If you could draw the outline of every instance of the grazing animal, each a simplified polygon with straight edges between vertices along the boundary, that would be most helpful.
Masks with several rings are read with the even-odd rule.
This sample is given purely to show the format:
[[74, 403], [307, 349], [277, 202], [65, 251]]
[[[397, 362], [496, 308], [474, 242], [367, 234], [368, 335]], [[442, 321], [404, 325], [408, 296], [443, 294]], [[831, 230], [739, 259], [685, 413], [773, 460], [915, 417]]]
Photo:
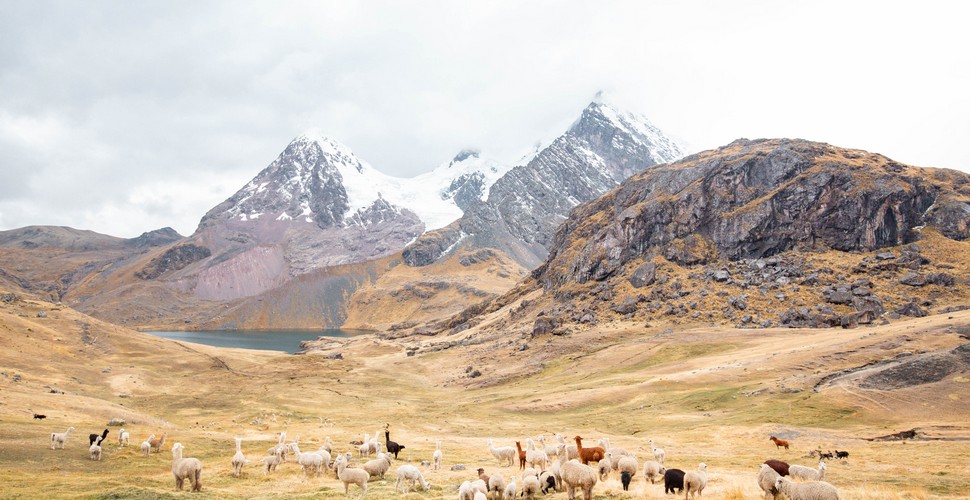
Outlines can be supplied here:
[[172, 471], [176, 484], [176, 490], [182, 490], [185, 479], [189, 479], [191, 486], [191, 491], [201, 491], [202, 486], [201, 482], [202, 462], [195, 458], [183, 458], [183, 446], [178, 441], [173, 445], [172, 452], [173, 456]]
[[399, 466], [397, 470], [397, 481], [395, 487], [395, 491], [397, 492], [401, 491], [402, 484], [404, 488], [402, 492], [406, 494], [409, 493], [411, 488], [414, 487], [416, 482], [421, 485], [424, 491], [430, 491], [430, 483], [425, 480], [420, 470], [414, 466], [409, 464]]
[[664, 473], [664, 478], [665, 494], [671, 493], [675, 493], [675, 490], [683, 491], [684, 487], [684, 478], [686, 473], [683, 470], [674, 468], [675, 469], [667, 469]]
[[701, 496], [703, 490], [706, 486], [708, 481], [707, 466], [705, 463], [700, 463], [697, 470], [686, 472], [684, 478], [684, 485], [685, 499], [689, 498], [693, 498], [697, 496]]
[[620, 477], [622, 486], [624, 491], [628, 491], [632, 479], [631, 474], [627, 471], [622, 471]]
[[830, 451], [831, 452], [823, 453], [819, 453], [820, 458], [823, 459], [828, 459], [830, 460], [835, 458], [835, 454]]
[[510, 446], [495, 448], [493, 441], [490, 437], [487, 441], [489, 450], [498, 461], [500, 466], [511, 466], [513, 465], [516, 452], [515, 448]]
[[490, 475], [485, 473], [485, 472], [484, 468], [478, 468], [477, 470], [479, 479], [481, 480], [487, 485], [490, 478]]
[[504, 496], [503, 495], [504, 500], [516, 500], [518, 493], [518, 489], [516, 479], [514, 475], [510, 477], [509, 483], [505, 489]]
[[809, 481], [819, 481], [824, 480], [827, 467], [824, 462], [820, 461], [817, 469], [799, 465], [790, 465], [789, 474], [791, 478]]
[[651, 448], [651, 450], [657, 462], [663, 464], [665, 461], [665, 449], [655, 447], [653, 439], [648, 440], [648, 444]]
[[96, 460], [100, 461], [102, 456], [102, 448], [100, 445], [103, 439], [101, 436], [98, 436], [94, 444], [93, 442], [89, 448], [89, 452], [91, 460]]
[[586, 466], [590, 462], [597, 462], [597, 463], [605, 458], [605, 450], [601, 447], [582, 448], [582, 437], [578, 436], [574, 436], [580, 461]]
[[301, 452], [297, 442], [294, 442], [289, 444], [289, 445], [295, 456], [298, 464], [302, 466], [305, 476], [318, 475], [322, 472], [324, 464], [324, 460], [322, 456], [317, 453], [311, 452]]
[[160, 439], [150, 439], [151, 450], [155, 452], [159, 452], [161, 448], [164, 444], [168, 433], [164, 433]]
[[433, 470], [439, 470], [442, 462], [443, 454], [441, 450], [441, 441], [436, 439], [436, 449], [434, 453], [432, 458]]
[[72, 431], [74, 431], [74, 426], [68, 428], [65, 432], [61, 433], [51, 433], [51, 449], [54, 450], [56, 446], [63, 450], [66, 443], [67, 438]]
[[658, 462], [654, 461], [646, 461], [643, 466], [643, 473], [645, 480], [649, 480], [651, 484], [653, 484], [664, 476], [666, 470], [664, 466]]
[[109, 432], [109, 429], [104, 429], [102, 434], [94, 434], [96, 433], [89, 434], [89, 445], [92, 445], [99, 441], [100, 436], [100, 442], [104, 440]]
[[501, 474], [494, 474], [489, 477], [487, 484], [488, 486], [487, 492], [488, 496], [494, 500], [502, 500], [507, 484], [504, 478]]
[[458, 490], [458, 500], [473, 500], [475, 491], [471, 481], [467, 481], [462, 482]]
[[776, 500], [780, 498], [780, 494], [778, 490], [775, 486], [776, 481], [781, 477], [776, 471], [766, 464], [764, 463], [760, 465], [759, 473], [757, 478], [759, 486], [764, 493], [765, 500]]
[[391, 463], [390, 454], [379, 452], [376, 458], [365, 463], [360, 467], [367, 472], [372, 477], [376, 477], [383, 479], [385, 474], [389, 470]]
[[[539, 478], [540, 484], [540, 489], [543, 494], [547, 494], [550, 490], [554, 491], [558, 491], [557, 485], [557, 481], [555, 475], [550, 472], [545, 471], [540, 474]], [[557, 464], [560, 462], [556, 462]]]
[[390, 440], [389, 435], [389, 424], [386, 424], [385, 429], [386, 448], [389, 453], [393, 453], [396, 460], [398, 458], [398, 454], [401, 450], [405, 449], [405, 446]]
[[832, 484], [822, 481], [815, 481], [803, 483], [796, 483], [785, 477], [779, 477], [776, 481], [775, 485], [776, 489], [785, 494], [789, 500], [839, 500], [838, 490]]
[[774, 436], [769, 436], [769, 440], [773, 441], [777, 448], [783, 447], [787, 450], [789, 449], [790, 443], [789, 441], [780, 439]]
[[241, 447], [242, 438], [238, 437], [235, 437], [236, 445], [236, 452], [232, 459], [232, 463], [234, 470], [233, 476], [238, 477], [241, 475], [243, 466], [251, 461], [247, 460], [242, 452]]
[[43, 414], [39, 414], [35, 413], [33, 415], [33, 419], [36, 419], [41, 420], [47, 418], [47, 416]]
[[558, 433], [555, 436], [558, 442], [564, 446], [566, 454], [568, 459], [579, 459], [578, 452], [576, 446], [571, 444], [567, 445], [564, 436]]
[[[567, 495], [569, 500], [574, 500], [576, 496], [576, 490], [580, 488], [583, 492], [584, 500], [592, 500], [592, 490], [598, 479], [596, 470], [588, 465], [582, 464], [575, 460], [565, 461], [565, 457], [560, 457], [561, 464], [560, 471], [561, 479], [567, 490]], [[582, 449], [578, 444], [577, 446], [578, 451]], [[579, 451], [580, 455], [583, 451]]]
[[362, 490], [362, 495], [366, 494], [367, 488], [367, 482], [369, 478], [369, 474], [365, 471], [361, 469], [347, 467], [347, 459], [346, 455], [339, 455], [335, 463], [337, 470], [337, 478], [342, 481], [345, 487], [345, 496], [349, 491], [349, 484], [357, 484]]
[[264, 476], [271, 473], [275, 471], [278, 465], [283, 462], [282, 455], [282, 451], [280, 448], [276, 453], [265, 457], [262, 459], [264, 470]]
[[129, 445], [130, 433], [123, 428], [119, 429], [118, 446], [121, 447], [125, 447]]
[[843, 451], [835, 450], [835, 454], [837, 459], [846, 459], [850, 456], [848, 451]]
[[523, 450], [519, 441], [515, 441], [515, 443], [518, 455], [520, 470], [524, 470], [527, 460], [527, 453]]
[[151, 443], [155, 438], [155, 434], [151, 434], [146, 441], [142, 442], [140, 446], [140, 450], [148, 457], [151, 449]]
[[544, 448], [542, 449], [536, 449], [536, 445], [530, 437], [527, 441], [526, 460], [529, 467], [534, 467], [541, 470], [546, 468], [549, 458]]
[[789, 474], [790, 465], [786, 462], [774, 459], [770, 459], [763, 462], [770, 467], [781, 476], [788, 476]]

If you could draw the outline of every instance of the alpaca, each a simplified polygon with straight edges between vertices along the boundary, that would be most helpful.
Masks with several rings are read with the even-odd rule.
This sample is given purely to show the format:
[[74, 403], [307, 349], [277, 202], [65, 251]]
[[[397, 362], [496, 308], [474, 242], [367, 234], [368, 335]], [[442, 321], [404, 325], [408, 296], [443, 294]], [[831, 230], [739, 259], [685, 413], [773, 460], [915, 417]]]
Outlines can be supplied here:
[[515, 441], [518, 457], [520, 468], [520, 470], [524, 470], [526, 465], [527, 460], [527, 456], [526, 451], [523, 450], [519, 441]]
[[151, 450], [157, 453], [159, 452], [161, 448], [164, 444], [167, 436], [167, 432], [162, 435], [161, 439], [154, 439], [150, 440]]
[[776, 449], [782, 447], [783, 447], [787, 450], [789, 449], [790, 443], [789, 441], [780, 439], [774, 436], [770, 436], [769, 440], [773, 441], [776, 445]]
[[118, 443], [118, 447], [127, 447], [129, 444], [130, 434], [125, 428], [121, 428], [119, 432]]
[[282, 451], [277, 449], [277, 453], [267, 456], [262, 459], [264, 471], [264, 476], [271, 473], [275, 471], [278, 465], [283, 462], [282, 457]]
[[394, 454], [395, 459], [397, 459], [399, 451], [404, 449], [406, 447], [390, 440], [389, 435], [389, 424], [385, 424], [385, 431], [386, 447], [388, 452]]
[[148, 457], [151, 449], [151, 443], [155, 438], [155, 434], [151, 434], [146, 441], [142, 442], [140, 446], [140, 450]]
[[201, 491], [201, 484], [202, 462], [195, 458], [183, 458], [183, 446], [177, 441], [173, 446], [172, 451], [173, 457], [172, 472], [176, 482], [176, 490], [182, 490], [185, 479], [189, 479], [191, 486], [191, 491]]
[[367, 482], [369, 478], [369, 474], [365, 471], [361, 469], [347, 467], [347, 459], [345, 455], [340, 455], [337, 459], [335, 463], [338, 479], [343, 482], [345, 489], [345, 496], [349, 491], [349, 486], [351, 483], [356, 484], [362, 489], [362, 496], [366, 494], [367, 490]]
[[443, 456], [441, 449], [441, 440], [436, 440], [436, 449], [434, 453], [432, 458], [433, 470], [438, 471], [440, 468]]
[[51, 447], [52, 451], [58, 447], [63, 450], [65, 445], [68, 437], [71, 432], [75, 430], [73, 426], [68, 428], [66, 432], [60, 433], [51, 433]]
[[235, 438], [236, 444], [236, 452], [231, 462], [233, 466], [234, 470], [233, 476], [238, 477], [241, 475], [243, 466], [251, 461], [246, 459], [242, 452], [241, 447], [242, 438], [237, 437]]
[[579, 436], [574, 437], [576, 443], [578, 455], [581, 461], [584, 465], [588, 465], [589, 462], [598, 462], [605, 458], [605, 450], [601, 447], [583, 448], [582, 443], [583, 438]]
[[100, 437], [100, 441], [104, 440], [109, 432], [108, 428], [104, 429], [102, 434], [94, 434], [96, 433], [89, 434], [89, 445], [94, 445], [96, 441], [99, 441], [99, 435]]
[[103, 440], [103, 436], [98, 436], [95, 443], [92, 443], [89, 449], [90, 459], [100, 461], [102, 456], [102, 448], [100, 445]]

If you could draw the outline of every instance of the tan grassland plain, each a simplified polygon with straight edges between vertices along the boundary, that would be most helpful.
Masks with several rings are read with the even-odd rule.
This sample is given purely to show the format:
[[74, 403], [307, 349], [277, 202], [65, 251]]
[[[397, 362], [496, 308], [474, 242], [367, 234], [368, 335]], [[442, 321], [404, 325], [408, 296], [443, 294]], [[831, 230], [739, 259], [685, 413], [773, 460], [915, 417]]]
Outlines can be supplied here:
[[[411, 492], [407, 498], [456, 498], [456, 487], [483, 466], [491, 474], [514, 475], [519, 469], [499, 466], [486, 447], [488, 437], [501, 447], [541, 435], [584, 436], [588, 445], [608, 436], [614, 445], [635, 452], [641, 462], [650, 456], [648, 438], [666, 450], [667, 466], [688, 470], [705, 461], [711, 479], [703, 498], [761, 498], [755, 477], [760, 463], [769, 457], [811, 466], [818, 462], [806, 455], [813, 449], [850, 451], [849, 459], [829, 462], [827, 480], [838, 487], [843, 498], [967, 498], [970, 489], [970, 373], [957, 371], [936, 382], [892, 391], [867, 389], [850, 375], [812, 389], [825, 375], [900, 355], [947, 350], [966, 342], [970, 311], [932, 316], [872, 328], [809, 330], [738, 330], [719, 327], [672, 329], [629, 324], [606, 324], [564, 337], [537, 337], [526, 348], [496, 337], [408, 357], [406, 348], [430, 339], [384, 339], [369, 334], [341, 345], [343, 359], [205, 347], [168, 341], [95, 320], [71, 309], [25, 298], [0, 304], [0, 494], [5, 498], [336, 498], [344, 496], [343, 485], [331, 474], [308, 478], [292, 460], [267, 477], [257, 465], [281, 430], [311, 451], [330, 436], [337, 452], [357, 449], [348, 442], [390, 426], [392, 439], [406, 446], [385, 480], [371, 480], [366, 498], [396, 498], [394, 472], [401, 463], [415, 463], [431, 483], [430, 491]], [[204, 463], [202, 493], [176, 492], [171, 471], [171, 445], [177, 441]], [[595, 486], [595, 498], [664, 498], [663, 485], [646, 483], [638, 473], [629, 492], [624, 492], [615, 475]], [[88, 433], [100, 432], [111, 418], [125, 418], [132, 446], [117, 447], [118, 427], [111, 427], [101, 462], [88, 459]], [[235, 436], [243, 437], [243, 451], [251, 461], [240, 479], [230, 475]], [[162, 452], [145, 457], [137, 447], [150, 434], [169, 433]], [[888, 442], [863, 439], [915, 428], [925, 439]], [[445, 466], [438, 472], [420, 464], [431, 457], [436, 439], [441, 439]], [[50, 450], [50, 433], [71, 427], [76, 427], [63, 450]], [[776, 449], [768, 435], [777, 435], [793, 442], [790, 450]], [[466, 372], [470, 366], [482, 375], [472, 378]], [[32, 419], [33, 412], [48, 415], [44, 420]], [[349, 496], [361, 495], [354, 485]]]

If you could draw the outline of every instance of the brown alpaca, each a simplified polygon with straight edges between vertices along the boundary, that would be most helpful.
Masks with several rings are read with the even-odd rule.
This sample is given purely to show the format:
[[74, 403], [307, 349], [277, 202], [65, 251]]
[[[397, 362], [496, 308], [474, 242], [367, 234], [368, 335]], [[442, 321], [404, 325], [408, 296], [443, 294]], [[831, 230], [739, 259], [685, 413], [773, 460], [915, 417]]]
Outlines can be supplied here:
[[160, 439], [158, 438], [151, 439], [149, 443], [150, 443], [151, 451], [158, 452], [160, 451], [162, 445], [164, 445], [167, 434], [168, 433], [164, 433]]
[[770, 440], [774, 442], [776, 445], [776, 449], [780, 447], [784, 447], [787, 451], [789, 449], [789, 445], [790, 445], [789, 441], [779, 439], [774, 436], [770, 436]]
[[514, 442], [518, 451], [518, 455], [520, 464], [520, 470], [524, 470], [527, 460], [526, 461], [527, 456], [526, 452], [522, 449], [519, 441]]
[[577, 445], [577, 450], [580, 459], [583, 464], [588, 465], [589, 462], [598, 462], [604, 458], [605, 458], [605, 452], [604, 448], [600, 447], [584, 448], [581, 443], [583, 438], [579, 436], [575, 436], [575, 441]]

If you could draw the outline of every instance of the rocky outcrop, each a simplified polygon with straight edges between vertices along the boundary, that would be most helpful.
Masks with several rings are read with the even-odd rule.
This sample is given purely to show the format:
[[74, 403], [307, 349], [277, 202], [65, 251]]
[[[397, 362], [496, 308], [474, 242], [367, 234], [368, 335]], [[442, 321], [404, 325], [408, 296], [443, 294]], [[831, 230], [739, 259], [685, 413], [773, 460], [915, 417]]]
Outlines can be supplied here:
[[152, 280], [167, 272], [183, 269], [191, 264], [211, 256], [211, 252], [208, 248], [192, 244], [186, 244], [173, 247], [165, 251], [162, 255], [151, 260], [149, 264], [135, 273], [136, 277], [143, 280]]
[[142, 233], [140, 236], [126, 240], [124, 243], [127, 246], [137, 248], [147, 248], [167, 245], [183, 239], [183, 236], [170, 227], [167, 227]]
[[[624, 271], [627, 262], [658, 254], [681, 265], [704, 264], [720, 259], [758, 259], [794, 249], [832, 249], [842, 251], [869, 251], [917, 240], [915, 228], [929, 224], [943, 224], [938, 231], [952, 239], [966, 239], [970, 212], [970, 175], [958, 171], [909, 167], [880, 155], [801, 140], [778, 139], [772, 140], [739, 140], [727, 146], [650, 169], [627, 180], [611, 193], [576, 209], [557, 232], [548, 260], [532, 274], [547, 288], [604, 279]], [[919, 278], [904, 278], [919, 287]], [[838, 301], [850, 300], [839, 292]]]

